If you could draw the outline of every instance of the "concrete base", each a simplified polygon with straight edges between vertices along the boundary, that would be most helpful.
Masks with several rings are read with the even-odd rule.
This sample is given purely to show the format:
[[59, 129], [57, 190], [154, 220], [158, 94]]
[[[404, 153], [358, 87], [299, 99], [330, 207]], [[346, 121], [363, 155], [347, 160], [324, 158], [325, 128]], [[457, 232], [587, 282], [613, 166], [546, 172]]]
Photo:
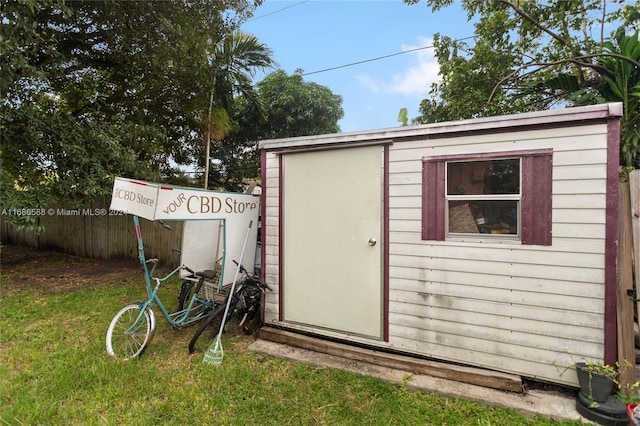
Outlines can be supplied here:
[[586, 420], [576, 411], [576, 398], [550, 391], [529, 391], [525, 394], [510, 392], [423, 375], [418, 375], [411, 372], [394, 369], [298, 348], [270, 341], [260, 339], [249, 345], [249, 350], [288, 360], [312, 365], [342, 369], [356, 373], [379, 378], [394, 383], [403, 383], [407, 387], [426, 392], [435, 392], [452, 397], [474, 400], [486, 405], [504, 407], [516, 410], [526, 416], [533, 417], [537, 415], [560, 421]]

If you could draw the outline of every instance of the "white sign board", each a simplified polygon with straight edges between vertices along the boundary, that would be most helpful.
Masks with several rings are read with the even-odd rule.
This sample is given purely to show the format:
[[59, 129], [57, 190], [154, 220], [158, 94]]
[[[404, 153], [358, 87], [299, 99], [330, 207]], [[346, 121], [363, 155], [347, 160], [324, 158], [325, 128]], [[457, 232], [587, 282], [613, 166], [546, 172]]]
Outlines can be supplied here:
[[[218, 220], [198, 220], [196, 221], [185, 221], [183, 228], [182, 244], [181, 249], [181, 258], [183, 262], [192, 269], [197, 271], [206, 270], [219, 270], [223, 260], [224, 250], [224, 221]], [[247, 264], [245, 257], [242, 263]], [[231, 279], [234, 277], [221, 277]]]
[[[114, 184], [110, 209], [116, 211], [120, 211], [142, 217], [149, 220], [196, 220], [205, 221], [220, 220], [224, 221], [224, 239], [221, 243], [217, 232], [192, 232], [196, 229], [201, 230], [218, 228], [212, 224], [192, 227], [183, 234], [182, 255], [182, 263], [193, 269], [213, 269], [218, 256], [223, 258], [223, 283], [232, 282], [237, 268], [231, 260], [239, 260], [242, 254], [243, 264], [249, 271], [253, 271], [259, 212], [259, 197], [250, 194], [213, 191], [208, 190], [173, 186], [117, 177]], [[241, 253], [248, 231], [249, 235], [244, 255]], [[223, 250], [222, 256], [219, 255], [219, 245]], [[194, 267], [189, 263], [192, 259]]]
[[114, 184], [110, 209], [136, 215], [151, 220], [206, 220], [217, 219], [236, 220], [245, 219], [247, 223], [251, 220], [257, 220], [259, 209], [259, 197], [250, 194], [221, 192], [201, 189], [164, 185], [136, 180], [116, 177]]
[[157, 203], [159, 185], [140, 181], [118, 178], [116, 177], [112, 194], [111, 206], [111, 210], [133, 214], [150, 220], [154, 220]]

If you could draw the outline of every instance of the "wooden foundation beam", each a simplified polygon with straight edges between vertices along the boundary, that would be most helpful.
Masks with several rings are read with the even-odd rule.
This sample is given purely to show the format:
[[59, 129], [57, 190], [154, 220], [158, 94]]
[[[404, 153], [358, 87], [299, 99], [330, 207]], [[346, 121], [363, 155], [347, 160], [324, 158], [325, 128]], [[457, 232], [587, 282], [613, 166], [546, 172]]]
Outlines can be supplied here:
[[273, 327], [265, 326], [259, 331], [259, 338], [304, 349], [371, 364], [449, 380], [491, 388], [521, 393], [523, 389], [522, 381], [520, 376], [513, 375], [495, 371], [426, 360], [405, 355], [395, 354], [343, 344], [279, 329]]

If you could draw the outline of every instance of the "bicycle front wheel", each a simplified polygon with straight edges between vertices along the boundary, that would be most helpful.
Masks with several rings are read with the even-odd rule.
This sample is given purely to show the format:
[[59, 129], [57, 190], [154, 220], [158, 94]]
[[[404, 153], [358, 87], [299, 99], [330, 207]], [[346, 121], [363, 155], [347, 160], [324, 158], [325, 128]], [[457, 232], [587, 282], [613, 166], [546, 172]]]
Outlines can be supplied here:
[[222, 305], [216, 309], [212, 312], [209, 315], [201, 324], [195, 333], [190, 342], [188, 347], [189, 349], [189, 353], [193, 353], [196, 349], [196, 345], [202, 334], [209, 328], [209, 332], [205, 334], [209, 340], [216, 336], [219, 332], [223, 315], [224, 315], [225, 307], [226, 306]]
[[155, 321], [152, 311], [148, 308], [144, 309], [143, 315], [139, 315], [141, 306], [138, 304], [131, 304], [122, 308], [113, 318], [108, 328], [106, 336], [106, 349], [108, 354], [125, 360], [141, 356], [148, 344], [151, 338], [155, 328]]

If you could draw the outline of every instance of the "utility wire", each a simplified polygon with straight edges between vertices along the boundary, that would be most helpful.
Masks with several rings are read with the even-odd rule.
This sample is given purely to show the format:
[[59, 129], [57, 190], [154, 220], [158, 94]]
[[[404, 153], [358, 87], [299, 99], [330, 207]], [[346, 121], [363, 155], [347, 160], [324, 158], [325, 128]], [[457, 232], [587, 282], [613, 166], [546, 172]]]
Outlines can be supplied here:
[[[380, 60], [404, 54], [426, 49], [432, 48], [435, 46], [431, 45], [429, 46], [425, 46], [404, 51], [382, 56], [359, 61], [337, 66], [314, 71], [301, 74], [302, 76], [306, 76], [335, 70], [361, 64]], [[467, 36], [469, 37], [460, 38], [453, 41], [461, 41], [474, 38], [476, 36]]]
[[[301, 74], [301, 76], [306, 76], [326, 72], [344, 68], [384, 59], [404, 54], [426, 49], [432, 48], [435, 46], [431, 45], [429, 46], [425, 46], [391, 54], [382, 56], [359, 61], [337, 66], [314, 71]], [[304, 0], [294, 4], [274, 11], [269, 13], [248, 19], [246, 22], [248, 22], [263, 18], [306, 3], [311, 0]], [[475, 37], [473, 36], [466, 37], [454, 40], [455, 41], [461, 41], [473, 38]]]
[[246, 22], [248, 22], [263, 18], [283, 11], [300, 5], [310, 1], [311, 0], [303, 0], [298, 3], [279, 9], [269, 13], [248, 19]]

